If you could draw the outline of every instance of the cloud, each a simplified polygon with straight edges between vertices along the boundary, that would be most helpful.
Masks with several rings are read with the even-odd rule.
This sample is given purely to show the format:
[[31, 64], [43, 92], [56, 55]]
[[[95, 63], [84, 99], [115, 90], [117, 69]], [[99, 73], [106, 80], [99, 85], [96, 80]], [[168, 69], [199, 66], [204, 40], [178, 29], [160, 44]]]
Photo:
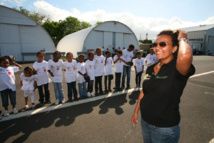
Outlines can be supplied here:
[[145, 39], [146, 35], [147, 32], [148, 34], [148, 38], [151, 39], [155, 39], [156, 36], [159, 31], [166, 29], [174, 29], [187, 27], [200, 25], [201, 24], [213, 24], [214, 22], [214, 17], [211, 17], [204, 21], [194, 22], [189, 21], [185, 21], [181, 19], [178, 17], [172, 17], [171, 19], [161, 18], [155, 18], [139, 16], [136, 16], [130, 13], [123, 12], [121, 13], [109, 13], [103, 10], [99, 9], [98, 9], [94, 11], [82, 12], [75, 8], [71, 9], [71, 11], [64, 10], [56, 7], [44, 1], [38, 1], [34, 3], [35, 9], [37, 11], [43, 14], [48, 15], [50, 16], [52, 20], [56, 21], [65, 19], [66, 17], [71, 16], [75, 17], [82, 21], [86, 21], [92, 24], [93, 25], [98, 21], [108, 21], [113, 20], [121, 22], [125, 24], [131, 28], [139, 39], [140, 35], [141, 35], [141, 39]]

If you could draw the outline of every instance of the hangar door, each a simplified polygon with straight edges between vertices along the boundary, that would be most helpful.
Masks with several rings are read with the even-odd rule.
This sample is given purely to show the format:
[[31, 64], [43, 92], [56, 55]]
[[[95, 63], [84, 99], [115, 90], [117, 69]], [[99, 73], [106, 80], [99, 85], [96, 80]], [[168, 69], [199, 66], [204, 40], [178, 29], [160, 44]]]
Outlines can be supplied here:
[[214, 36], [209, 36], [208, 43], [208, 49], [210, 52], [210, 54], [211, 52], [213, 56], [214, 54]]

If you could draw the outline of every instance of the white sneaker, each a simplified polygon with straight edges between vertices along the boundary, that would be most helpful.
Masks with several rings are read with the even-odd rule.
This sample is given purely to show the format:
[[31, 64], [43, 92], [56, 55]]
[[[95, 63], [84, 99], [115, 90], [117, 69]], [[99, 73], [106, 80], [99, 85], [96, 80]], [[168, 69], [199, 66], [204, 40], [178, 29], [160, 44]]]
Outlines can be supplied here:
[[59, 100], [57, 98], [55, 104], [56, 105], [58, 105], [59, 104]]
[[15, 114], [19, 113], [18, 112], [18, 111], [15, 107], [13, 110], [14, 115]]
[[25, 109], [28, 109], [30, 107], [27, 105], [25, 105]]
[[4, 115], [5, 117], [9, 116], [8, 110], [5, 110]]
[[62, 104], [65, 103], [65, 97], [62, 101]]
[[91, 91], [91, 96], [94, 97], [96, 95], [92, 92]]
[[87, 97], [91, 97], [91, 95], [89, 91], [87, 94]]

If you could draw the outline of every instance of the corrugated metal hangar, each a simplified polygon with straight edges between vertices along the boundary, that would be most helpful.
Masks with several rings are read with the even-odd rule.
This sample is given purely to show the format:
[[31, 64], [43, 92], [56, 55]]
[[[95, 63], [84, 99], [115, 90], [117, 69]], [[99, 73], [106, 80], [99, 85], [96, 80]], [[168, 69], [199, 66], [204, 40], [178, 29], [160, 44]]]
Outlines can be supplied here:
[[212, 25], [199, 25], [199, 26], [184, 28], [180, 28], [183, 30], [187, 32], [188, 36], [188, 42], [194, 51], [195, 50], [199, 51], [203, 54], [210, 55], [214, 55], [214, 24], [210, 24]]
[[72, 52], [75, 58], [76, 56], [77, 58], [77, 53], [80, 52], [86, 52], [90, 50], [94, 50], [98, 47], [104, 47], [104, 51], [105, 50], [107, 49], [112, 50], [113, 46], [117, 50], [120, 46], [120, 49], [126, 48], [126, 50], [131, 43], [135, 46], [135, 49], [139, 50], [139, 46], [138, 41], [135, 35], [131, 29], [129, 27], [122, 23], [115, 21], [108, 21], [100, 24], [96, 26], [90, 27], [86, 29], [68, 35], [61, 39], [57, 46], [57, 50], [61, 52]]
[[[14, 55], [16, 57], [16, 61], [34, 61], [38, 58], [36, 58], [36, 53], [39, 51], [44, 51], [48, 54], [52, 54], [55, 50], [55, 47], [53, 42], [51, 38], [47, 32], [43, 29], [43, 27], [27, 16], [13, 9], [8, 8], [3, 6], [0, 6], [0, 56], [10, 55]], [[47, 55], [46, 58], [50, 58]]]

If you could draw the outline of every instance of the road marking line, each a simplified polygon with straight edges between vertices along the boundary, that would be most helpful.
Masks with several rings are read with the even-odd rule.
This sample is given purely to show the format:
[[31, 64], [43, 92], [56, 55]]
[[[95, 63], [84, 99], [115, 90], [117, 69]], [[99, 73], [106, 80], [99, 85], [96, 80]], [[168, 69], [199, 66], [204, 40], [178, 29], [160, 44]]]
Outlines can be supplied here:
[[214, 93], [208, 92], [203, 93], [205, 94], [209, 94], [214, 95]]
[[209, 74], [214, 73], [214, 71], [209, 71], [211, 72], [206, 72], [199, 74], [194, 75], [189, 78], [192, 78], [200, 76]]
[[98, 100], [112, 97], [117, 96], [123, 94], [130, 93], [132, 92], [141, 90], [141, 88], [132, 88], [132, 89], [120, 91], [115, 93], [105, 94], [106, 95], [96, 96], [94, 97], [81, 100], [70, 103], [70, 102], [62, 104], [49, 106], [47, 107], [43, 107], [33, 110], [26, 111], [22, 112], [20, 112], [17, 114], [12, 114], [7, 117], [3, 117], [0, 121], [1, 122], [7, 121], [10, 120], [19, 118], [27, 116], [34, 115], [36, 114], [45, 112], [55, 110], [64, 108], [77, 105], [86, 103]]

